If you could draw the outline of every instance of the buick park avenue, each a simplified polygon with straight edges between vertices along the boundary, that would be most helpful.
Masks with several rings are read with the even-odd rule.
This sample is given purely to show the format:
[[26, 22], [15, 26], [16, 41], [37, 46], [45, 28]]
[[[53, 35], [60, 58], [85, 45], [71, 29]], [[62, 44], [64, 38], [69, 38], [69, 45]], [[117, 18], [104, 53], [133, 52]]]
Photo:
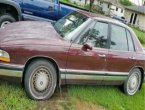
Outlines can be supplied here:
[[98, 15], [83, 11], [76, 11], [71, 13], [54, 23], [33, 21], [27, 21], [19, 22], [12, 24], [8, 25], [4, 28], [0, 30], [0, 76], [19, 77], [24, 87], [27, 94], [31, 99], [38, 100], [42, 100], [49, 99], [53, 94], [55, 90], [58, 85], [71, 84], [83, 84], [116, 85], [122, 85], [123, 90], [125, 94], [130, 95], [134, 95], [141, 87], [144, 80], [145, 62], [145, 54], [143, 49], [135, 34], [129, 27], [124, 24], [110, 18]]

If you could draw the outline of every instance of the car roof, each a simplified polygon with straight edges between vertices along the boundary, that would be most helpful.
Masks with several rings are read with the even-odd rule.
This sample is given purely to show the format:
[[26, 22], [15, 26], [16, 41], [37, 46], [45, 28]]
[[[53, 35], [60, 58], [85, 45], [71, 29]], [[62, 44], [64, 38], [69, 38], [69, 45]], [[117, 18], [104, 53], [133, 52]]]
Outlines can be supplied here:
[[111, 23], [119, 25], [126, 28], [130, 29], [128, 26], [123, 23], [122, 23], [117, 20], [110, 17], [105, 16], [100, 14], [93, 13], [81, 10], [78, 10], [78, 12], [83, 14], [90, 18], [97, 20]]

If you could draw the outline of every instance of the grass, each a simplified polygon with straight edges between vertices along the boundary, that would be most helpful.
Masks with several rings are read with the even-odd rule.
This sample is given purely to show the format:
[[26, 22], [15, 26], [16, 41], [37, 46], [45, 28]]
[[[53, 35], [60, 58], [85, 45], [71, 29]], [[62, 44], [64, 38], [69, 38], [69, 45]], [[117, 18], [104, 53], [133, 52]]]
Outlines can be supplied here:
[[1, 82], [0, 80], [0, 110], [33, 110], [35, 108], [36, 102], [36, 101], [31, 100], [26, 96], [25, 92], [20, 84], [18, 84], [7, 82], [2, 80]]
[[89, 102], [91, 102], [97, 105], [99, 104], [99, 105], [103, 106], [108, 110], [144, 110], [145, 106], [145, 84], [144, 84], [142, 89], [134, 96], [127, 96], [120, 91], [121, 90], [114, 86], [70, 86], [68, 90], [69, 90], [69, 95], [74, 98], [83, 100]]
[[140, 30], [136, 28], [132, 28], [133, 30], [136, 34], [138, 38], [143, 45], [145, 45], [145, 32], [141, 31]]

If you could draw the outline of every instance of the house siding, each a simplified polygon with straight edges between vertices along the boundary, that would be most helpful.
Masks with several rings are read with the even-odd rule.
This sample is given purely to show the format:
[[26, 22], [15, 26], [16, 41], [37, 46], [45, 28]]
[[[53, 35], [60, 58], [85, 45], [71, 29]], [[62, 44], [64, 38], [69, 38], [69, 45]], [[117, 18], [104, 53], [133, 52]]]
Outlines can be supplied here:
[[[105, 15], [114, 16], [114, 15], [122, 17], [123, 15], [124, 17], [124, 8], [121, 8], [110, 3], [104, 2], [102, 2], [100, 6], [100, 2], [98, 6], [102, 8], [102, 12], [103, 11]], [[117, 12], [116, 9], [116, 8], [118, 8]], [[123, 10], [123, 12], [120, 11]], [[108, 6], [109, 4], [109, 8]]]
[[[125, 17], [127, 21], [127, 23], [128, 23], [136, 27], [138, 27], [142, 30], [145, 31], [145, 14], [143, 14], [133, 11], [126, 9], [125, 13]], [[134, 14], [132, 15], [137, 14], [136, 22], [134, 24], [132, 20], [131, 24], [130, 21], [132, 13]], [[133, 18], [134, 20], [134, 17]]]

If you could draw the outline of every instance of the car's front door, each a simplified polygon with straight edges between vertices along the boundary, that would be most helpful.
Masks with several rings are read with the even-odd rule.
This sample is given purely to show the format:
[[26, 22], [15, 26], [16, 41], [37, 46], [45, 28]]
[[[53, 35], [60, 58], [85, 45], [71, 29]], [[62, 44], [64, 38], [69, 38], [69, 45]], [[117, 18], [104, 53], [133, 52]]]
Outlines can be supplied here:
[[110, 47], [107, 59], [107, 67], [108, 75], [105, 77], [112, 77], [111, 80], [113, 79], [119, 83], [120, 81], [120, 83], [124, 80], [126, 79], [129, 74], [129, 71], [134, 67], [135, 63], [135, 52], [133, 43], [132, 38], [132, 37], [129, 31], [123, 27], [113, 24], [111, 26], [110, 45]]
[[77, 41], [76, 39], [76, 43], [73, 43], [70, 48], [68, 54], [68, 58], [66, 72], [66, 83], [81, 84], [79, 83], [93, 84], [91, 83], [99, 84], [102, 80], [105, 74], [106, 68], [106, 57], [108, 53], [107, 44], [108, 46], [108, 24], [103, 22], [95, 22], [94, 25], [89, 26], [79, 35]]
[[23, 15], [25, 19], [41, 20], [49, 20], [47, 19], [52, 20], [57, 20], [58, 15], [59, 5], [56, 0], [23, 0], [23, 10], [22, 10], [24, 14], [25, 15]]

